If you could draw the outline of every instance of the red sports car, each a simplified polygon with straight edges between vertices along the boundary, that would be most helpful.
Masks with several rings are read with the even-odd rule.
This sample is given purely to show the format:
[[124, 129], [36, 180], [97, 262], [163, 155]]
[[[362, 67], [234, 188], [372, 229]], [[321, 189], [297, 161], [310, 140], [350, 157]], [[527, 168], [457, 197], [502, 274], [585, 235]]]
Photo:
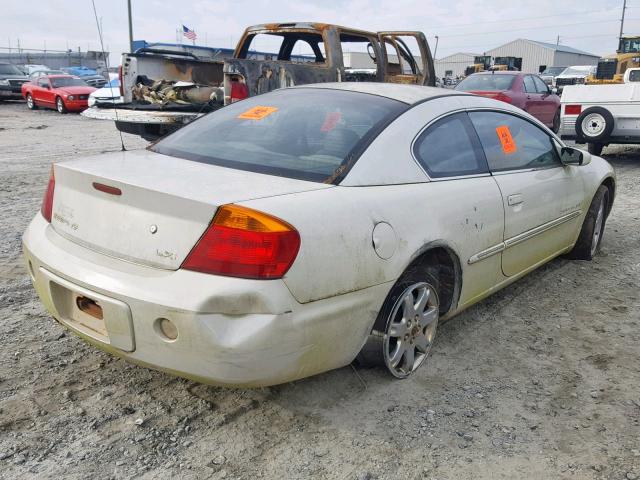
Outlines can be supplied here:
[[26, 99], [28, 108], [34, 110], [40, 107], [56, 109], [60, 113], [66, 113], [70, 111], [80, 112], [88, 107], [88, 102], [89, 94], [97, 89], [89, 86], [80, 78], [69, 75], [49, 75], [35, 78], [30, 82], [22, 85], [22, 96]]
[[513, 104], [536, 118], [557, 133], [560, 126], [560, 97], [551, 91], [541, 78], [537, 75], [518, 72], [484, 72], [473, 74], [461, 81], [454, 89], [476, 94]]

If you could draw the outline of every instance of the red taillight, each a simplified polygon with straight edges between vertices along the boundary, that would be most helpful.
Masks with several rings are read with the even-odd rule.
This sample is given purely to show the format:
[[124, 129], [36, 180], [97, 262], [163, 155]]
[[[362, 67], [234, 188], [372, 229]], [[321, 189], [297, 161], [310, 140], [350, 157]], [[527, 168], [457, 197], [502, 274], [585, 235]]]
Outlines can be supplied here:
[[122, 66], [121, 64], [118, 68], [118, 74], [119, 86], [120, 96], [124, 96], [123, 77], [123, 71]]
[[41, 212], [44, 218], [49, 222], [51, 222], [52, 216], [52, 211], [54, 194], [55, 186], [55, 179], [53, 165], [51, 168], [50, 176], [45, 194], [43, 200], [41, 208]]
[[283, 277], [296, 258], [300, 245], [300, 236], [294, 227], [276, 217], [244, 207], [233, 205], [227, 205], [219, 208], [212, 222], [185, 260], [180, 268], [206, 273], [253, 279], [275, 279]]
[[502, 101], [508, 103], [512, 103], [513, 100], [512, 99], [509, 95], [502, 93], [497, 93], [493, 98], [497, 100]]
[[230, 99], [231, 103], [241, 100], [246, 99], [249, 95], [248, 88], [246, 84], [236, 80], [231, 80], [231, 86]]
[[581, 105], [565, 105], [565, 114], [568, 115], [580, 115], [581, 111]]

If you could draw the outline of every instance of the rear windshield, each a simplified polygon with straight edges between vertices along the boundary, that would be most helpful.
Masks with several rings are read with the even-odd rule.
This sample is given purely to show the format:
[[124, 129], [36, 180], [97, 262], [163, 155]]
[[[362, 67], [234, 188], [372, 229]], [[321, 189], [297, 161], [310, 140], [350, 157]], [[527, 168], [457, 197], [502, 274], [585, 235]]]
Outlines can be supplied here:
[[455, 88], [455, 90], [464, 91], [496, 91], [509, 90], [515, 78], [515, 75], [495, 74], [482, 74], [480, 75], [471, 75], [459, 83]]
[[56, 78], [50, 78], [51, 83], [53, 88], [57, 88], [71, 86], [88, 86], [84, 81], [78, 78], [64, 77], [60, 77]]
[[409, 107], [405, 104], [385, 97], [347, 91], [316, 88], [298, 88], [276, 91], [237, 102], [209, 114], [166, 137], [149, 148], [159, 153], [210, 164], [293, 178], [322, 182], [332, 182], [354, 163], [362, 149], [395, 117]]

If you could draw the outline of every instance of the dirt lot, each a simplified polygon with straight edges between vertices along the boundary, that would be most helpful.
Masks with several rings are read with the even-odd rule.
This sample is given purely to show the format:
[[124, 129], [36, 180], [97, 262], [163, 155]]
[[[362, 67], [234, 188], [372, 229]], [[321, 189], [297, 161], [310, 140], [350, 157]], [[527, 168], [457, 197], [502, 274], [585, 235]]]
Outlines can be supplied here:
[[[430, 361], [412, 380], [396, 381], [382, 371], [345, 368], [291, 384], [256, 390], [233, 390], [204, 386], [125, 363], [87, 346], [52, 320], [39, 304], [21, 261], [20, 236], [39, 207], [51, 163], [90, 153], [119, 150], [119, 138], [112, 124], [48, 111], [28, 112], [23, 103], [0, 104], [0, 235], [0, 478], [147, 478], [293, 478], [364, 479], [560, 478], [633, 480], [640, 477], [640, 147], [609, 148], [604, 151], [618, 173], [618, 196], [607, 227], [602, 253], [593, 263], [558, 259], [442, 326]], [[128, 148], [143, 148], [145, 143], [130, 135], [124, 138]]]

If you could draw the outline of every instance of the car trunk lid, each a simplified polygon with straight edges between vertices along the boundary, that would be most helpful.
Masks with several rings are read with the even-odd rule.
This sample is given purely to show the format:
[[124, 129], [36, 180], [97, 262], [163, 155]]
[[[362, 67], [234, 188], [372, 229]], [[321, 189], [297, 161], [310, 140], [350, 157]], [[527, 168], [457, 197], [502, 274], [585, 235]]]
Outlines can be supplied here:
[[55, 165], [55, 191], [53, 205], [52, 225], [56, 232], [68, 239], [91, 249], [116, 258], [148, 266], [173, 270], [178, 269], [211, 221], [218, 206], [253, 199], [331, 187], [324, 184], [261, 174], [194, 162], [147, 151], [119, 152], [67, 162]]

